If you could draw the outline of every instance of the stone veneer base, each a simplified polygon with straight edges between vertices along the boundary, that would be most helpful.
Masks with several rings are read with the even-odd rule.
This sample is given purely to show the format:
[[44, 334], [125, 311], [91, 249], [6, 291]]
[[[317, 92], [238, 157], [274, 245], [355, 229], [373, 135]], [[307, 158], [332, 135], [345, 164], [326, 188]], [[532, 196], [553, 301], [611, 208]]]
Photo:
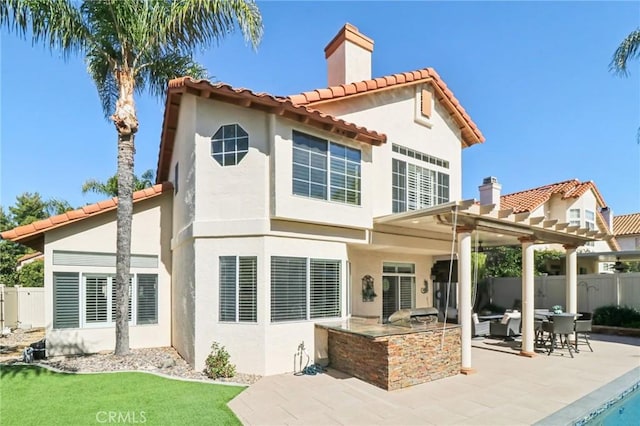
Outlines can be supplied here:
[[351, 333], [344, 330], [328, 329], [328, 347], [330, 366], [386, 390], [394, 390], [459, 374], [461, 370], [461, 331], [459, 326], [448, 325], [445, 330], [444, 344], [441, 349], [443, 328], [437, 327], [428, 330], [420, 330], [416, 332], [378, 337], [372, 337]]

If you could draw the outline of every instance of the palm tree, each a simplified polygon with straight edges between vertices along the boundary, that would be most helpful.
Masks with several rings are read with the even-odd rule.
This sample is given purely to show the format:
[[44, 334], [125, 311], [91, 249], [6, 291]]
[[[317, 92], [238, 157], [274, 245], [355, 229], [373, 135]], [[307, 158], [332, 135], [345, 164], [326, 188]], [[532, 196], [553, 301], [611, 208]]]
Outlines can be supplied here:
[[126, 355], [129, 351], [128, 307], [131, 231], [133, 204], [134, 137], [139, 127], [133, 94], [147, 90], [153, 95], [163, 97], [169, 79], [185, 75], [201, 78], [206, 76], [204, 68], [193, 60], [192, 53], [194, 49], [210, 46], [239, 27], [247, 41], [256, 47], [262, 35], [262, 22], [260, 13], [253, 0], [109, 0], [97, 1], [85, 0], [80, 3], [72, 0], [0, 0], [0, 25], [25, 38], [30, 36], [35, 43], [43, 43], [53, 51], [60, 51], [66, 59], [71, 55], [82, 55], [87, 65], [88, 73], [96, 85], [105, 115], [116, 126], [118, 147], [117, 170], [118, 180], [116, 298], [116, 336], [115, 355]]
[[616, 50], [610, 64], [610, 69], [615, 72], [622, 75], [627, 75], [628, 72], [627, 67], [627, 63], [629, 59], [634, 59], [640, 56], [640, 27], [630, 33], [622, 42]]
[[[115, 197], [118, 195], [118, 176], [115, 174], [107, 179], [105, 182], [101, 182], [95, 179], [90, 179], [84, 182], [81, 189], [83, 194], [86, 194], [92, 192], [108, 196]], [[154, 174], [153, 170], [149, 169], [139, 177], [134, 174], [133, 179], [133, 191], [136, 191], [151, 187], [153, 183]]]

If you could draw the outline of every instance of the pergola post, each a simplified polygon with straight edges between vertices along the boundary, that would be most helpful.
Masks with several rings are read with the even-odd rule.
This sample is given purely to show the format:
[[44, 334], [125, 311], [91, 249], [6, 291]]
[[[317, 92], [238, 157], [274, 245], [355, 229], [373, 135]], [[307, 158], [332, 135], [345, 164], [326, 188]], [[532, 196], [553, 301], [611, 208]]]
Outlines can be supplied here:
[[521, 238], [520, 241], [522, 245], [522, 312], [521, 316], [522, 320], [522, 345], [520, 355], [530, 357], [535, 356], [534, 343], [535, 339], [534, 316], [534, 240], [527, 238]]
[[576, 246], [570, 245], [564, 245], [566, 252], [566, 312], [573, 313], [577, 313], [577, 253]]
[[458, 228], [458, 270], [459, 292], [459, 310], [458, 314], [461, 327], [461, 374], [471, 374], [475, 372], [471, 364], [471, 339], [472, 335], [471, 324], [471, 311], [472, 313], [471, 298], [472, 285], [471, 278], [471, 230], [466, 228]]

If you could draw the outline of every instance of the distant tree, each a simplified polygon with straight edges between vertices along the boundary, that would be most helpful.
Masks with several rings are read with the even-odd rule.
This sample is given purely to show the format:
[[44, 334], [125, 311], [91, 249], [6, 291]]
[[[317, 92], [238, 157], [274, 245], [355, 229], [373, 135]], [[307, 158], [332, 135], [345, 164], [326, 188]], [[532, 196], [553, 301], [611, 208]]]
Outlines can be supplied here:
[[62, 214], [66, 212], [75, 209], [65, 200], [51, 199], [46, 202], [46, 211], [48, 216], [52, 216]]
[[20, 286], [27, 287], [44, 287], [44, 261], [41, 259], [28, 263], [24, 264], [16, 274], [17, 278], [17, 282]]
[[485, 268], [487, 276], [498, 277], [520, 277], [522, 273], [522, 252], [521, 247], [515, 246], [499, 246], [486, 249], [486, 261]]
[[[115, 197], [118, 195], [118, 181], [117, 174], [116, 174], [108, 178], [106, 182], [101, 182], [94, 179], [90, 179], [84, 182], [82, 186], [82, 193], [85, 194], [92, 192], [108, 196]], [[134, 175], [133, 178], [133, 191], [141, 190], [149, 187], [153, 185], [154, 174], [153, 170], [149, 169], [143, 173], [141, 177]]]
[[629, 60], [637, 58], [640, 56], [640, 27], [630, 33], [620, 44], [613, 55], [610, 65], [610, 70], [618, 74], [626, 76], [628, 73], [627, 65]]
[[550, 263], [561, 260], [565, 254], [563, 252], [556, 250], [536, 250], [534, 253], [534, 269], [536, 276], [545, 273], [549, 274]]
[[[27, 225], [35, 221], [45, 219], [53, 215], [60, 214], [72, 209], [71, 205], [66, 201], [57, 199], [45, 200], [37, 193], [24, 193], [16, 197], [16, 203], [8, 208], [8, 214], [0, 205], [0, 232], [20, 226]], [[39, 286], [36, 283], [43, 283], [42, 266], [29, 264], [26, 270], [20, 274], [16, 269], [18, 257], [34, 251], [24, 245], [5, 240], [0, 240], [0, 283], [9, 286], [18, 284], [27, 286], [22, 282], [35, 283], [28, 286]]]
[[34, 43], [42, 43], [53, 51], [61, 52], [64, 59], [74, 55], [82, 56], [90, 77], [95, 83], [105, 116], [113, 122], [117, 135], [118, 157], [117, 161], [118, 189], [116, 252], [116, 336], [115, 355], [126, 355], [129, 351], [128, 307], [133, 206], [134, 144], [139, 125], [134, 95], [148, 90], [154, 96], [164, 96], [169, 79], [179, 76], [206, 77], [206, 70], [193, 59], [193, 51], [217, 42], [239, 27], [246, 39], [256, 47], [262, 35], [262, 19], [258, 8], [253, 0], [120, 0], [116, 1], [32, 0], [1, 0], [0, 5], [0, 26], [23, 37], [29, 36]]
[[16, 197], [16, 201], [15, 205], [8, 208], [11, 215], [11, 220], [15, 227], [29, 224], [35, 221], [47, 218], [49, 216], [47, 210], [47, 203], [44, 201], [39, 193], [30, 193], [26, 192]]

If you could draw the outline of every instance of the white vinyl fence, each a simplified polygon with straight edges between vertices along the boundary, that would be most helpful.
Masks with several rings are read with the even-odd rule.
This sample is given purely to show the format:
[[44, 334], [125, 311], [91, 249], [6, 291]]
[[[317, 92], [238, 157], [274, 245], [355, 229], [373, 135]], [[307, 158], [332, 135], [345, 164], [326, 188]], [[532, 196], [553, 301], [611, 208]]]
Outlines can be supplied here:
[[44, 288], [40, 287], [9, 287], [0, 284], [0, 330], [6, 327], [13, 328], [29, 328], [44, 327], [45, 323], [44, 312]]
[[[578, 275], [577, 280], [578, 284], [577, 303], [579, 312], [591, 312], [600, 306], [615, 305], [632, 307], [640, 310], [640, 273], [622, 273], [618, 274]], [[535, 308], [550, 308], [555, 305], [560, 305], [566, 310], [566, 276], [536, 276], [534, 290], [535, 298]], [[510, 308], [522, 301], [522, 280], [519, 276], [512, 278], [491, 278], [489, 288], [491, 301], [495, 304], [506, 308]]]

